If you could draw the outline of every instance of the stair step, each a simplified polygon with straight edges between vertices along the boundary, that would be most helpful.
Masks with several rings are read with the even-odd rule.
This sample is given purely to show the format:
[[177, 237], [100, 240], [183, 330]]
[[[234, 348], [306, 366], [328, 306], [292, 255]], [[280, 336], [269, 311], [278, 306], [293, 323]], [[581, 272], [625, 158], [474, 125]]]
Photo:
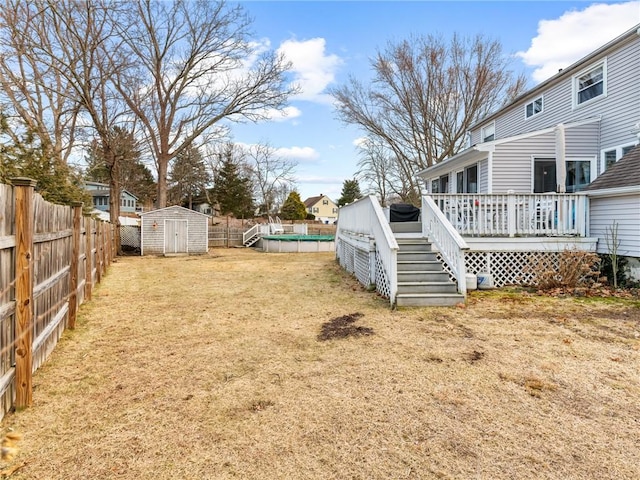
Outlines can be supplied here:
[[403, 251], [401, 250], [397, 252], [397, 257], [398, 261], [438, 261], [436, 252], [424, 251]]
[[430, 293], [457, 293], [457, 285], [449, 280], [448, 282], [398, 282], [398, 294], [407, 294]]
[[397, 306], [454, 306], [460, 303], [464, 303], [464, 296], [460, 294], [449, 294], [437, 293], [435, 294], [398, 294], [396, 297], [396, 302]]
[[432, 248], [431, 243], [424, 239], [410, 239], [396, 238], [399, 248], [399, 252], [431, 252]]
[[419, 220], [415, 222], [390, 222], [392, 232], [397, 233], [415, 233], [422, 232], [422, 224]]
[[397, 280], [400, 284], [400, 282], [449, 282], [450, 278], [448, 273], [443, 271], [420, 271], [412, 270], [410, 271], [397, 271]]
[[397, 260], [397, 272], [406, 271], [425, 271], [434, 272], [443, 271], [442, 263], [436, 260]]

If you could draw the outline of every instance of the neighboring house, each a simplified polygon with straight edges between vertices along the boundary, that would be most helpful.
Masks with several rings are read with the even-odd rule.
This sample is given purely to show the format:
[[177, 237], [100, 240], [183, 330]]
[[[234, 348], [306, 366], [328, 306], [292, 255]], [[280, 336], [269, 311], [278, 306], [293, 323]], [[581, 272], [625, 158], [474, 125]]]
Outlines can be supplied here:
[[307, 212], [314, 215], [316, 220], [320, 220], [324, 223], [334, 223], [338, 217], [338, 207], [328, 196], [321, 194], [319, 196], [309, 197], [304, 202]]
[[[94, 208], [101, 211], [109, 211], [109, 204], [110, 194], [109, 185], [97, 182], [85, 181], [85, 187], [89, 192], [92, 197]], [[126, 190], [122, 190], [121, 194], [120, 213], [135, 213], [136, 211], [138, 198], [134, 195]]]
[[590, 199], [590, 234], [599, 237], [597, 252], [606, 254], [616, 253], [629, 259], [628, 269], [630, 278], [640, 279], [640, 146], [636, 146], [621, 159], [609, 168], [591, 184], [585, 190]]
[[469, 132], [470, 147], [439, 164], [419, 172], [429, 193], [502, 193], [511, 190], [517, 193], [539, 193], [557, 191], [573, 192], [582, 190], [638, 143], [640, 128], [640, 24], [517, 98], [513, 102], [474, 125]]

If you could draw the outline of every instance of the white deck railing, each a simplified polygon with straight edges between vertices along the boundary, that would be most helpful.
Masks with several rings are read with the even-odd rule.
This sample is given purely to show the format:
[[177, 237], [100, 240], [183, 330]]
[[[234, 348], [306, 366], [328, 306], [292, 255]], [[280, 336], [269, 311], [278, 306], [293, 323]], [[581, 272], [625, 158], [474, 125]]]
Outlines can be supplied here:
[[342, 234], [357, 235], [375, 239], [377, 256], [385, 272], [388, 283], [389, 298], [391, 305], [395, 305], [397, 290], [397, 257], [398, 245], [390, 226], [376, 197], [372, 195], [360, 199], [348, 205], [341, 207], [339, 215], [336, 237], [337, 242]]
[[587, 201], [585, 194], [522, 194], [509, 193], [505, 194], [432, 194], [431, 198], [461, 236], [565, 236], [569, 235], [586, 236]]
[[461, 236], [454, 228], [450, 222], [431, 197], [424, 195], [422, 197], [422, 231], [439, 250], [442, 257], [457, 280], [458, 289], [459, 293], [466, 295], [466, 282], [465, 251], [469, 250], [469, 247]]

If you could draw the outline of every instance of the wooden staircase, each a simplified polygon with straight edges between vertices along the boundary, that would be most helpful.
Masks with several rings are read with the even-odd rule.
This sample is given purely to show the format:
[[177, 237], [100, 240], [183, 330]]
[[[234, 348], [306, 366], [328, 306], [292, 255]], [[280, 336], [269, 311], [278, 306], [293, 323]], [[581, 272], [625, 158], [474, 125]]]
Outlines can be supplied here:
[[450, 278], [448, 273], [444, 271], [443, 265], [437, 258], [437, 254], [431, 250], [431, 245], [426, 238], [421, 237], [421, 222], [390, 223], [399, 246], [397, 257], [397, 270], [398, 292], [396, 299], [397, 306], [453, 306], [465, 301], [465, 297], [457, 292], [457, 285]]

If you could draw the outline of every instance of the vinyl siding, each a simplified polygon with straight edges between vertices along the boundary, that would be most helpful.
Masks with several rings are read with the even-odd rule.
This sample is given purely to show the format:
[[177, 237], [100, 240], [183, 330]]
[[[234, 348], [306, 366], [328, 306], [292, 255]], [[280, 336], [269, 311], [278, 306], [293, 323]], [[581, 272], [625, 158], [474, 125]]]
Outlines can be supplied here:
[[640, 194], [611, 197], [595, 197], [590, 199], [590, 235], [598, 238], [597, 253], [610, 253], [606, 239], [615, 221], [618, 226], [618, 237], [620, 244], [618, 248], [618, 253], [623, 256], [640, 257], [640, 202]]
[[532, 158], [555, 158], [555, 136], [552, 132], [517, 140], [496, 146], [493, 156], [493, 193], [505, 193], [509, 190], [513, 190], [517, 193], [532, 193]]
[[[200, 254], [208, 252], [208, 217], [197, 212], [177, 206], [161, 209], [146, 213], [142, 217], [141, 227], [142, 229], [142, 255], [160, 255], [164, 254], [165, 220], [187, 220], [188, 224], [188, 238], [187, 243], [188, 253], [193, 254]], [[158, 226], [153, 228], [154, 221]]]
[[[620, 46], [617, 50], [596, 58], [584, 65], [585, 70], [606, 58], [607, 78], [607, 95], [584, 105], [573, 107], [572, 77], [580, 71], [573, 72], [543, 92], [537, 92], [517, 104], [507, 108], [495, 118], [496, 128], [496, 140], [555, 126], [559, 123], [568, 123], [594, 117], [601, 116], [600, 148], [606, 148], [632, 142], [636, 139], [633, 129], [635, 124], [640, 121], [640, 54], [640, 37], [634, 36], [632, 41]], [[525, 105], [542, 94], [544, 98], [543, 112], [525, 120]], [[472, 144], [481, 143], [481, 130], [485, 123], [480, 123], [472, 130], [471, 139]]]

